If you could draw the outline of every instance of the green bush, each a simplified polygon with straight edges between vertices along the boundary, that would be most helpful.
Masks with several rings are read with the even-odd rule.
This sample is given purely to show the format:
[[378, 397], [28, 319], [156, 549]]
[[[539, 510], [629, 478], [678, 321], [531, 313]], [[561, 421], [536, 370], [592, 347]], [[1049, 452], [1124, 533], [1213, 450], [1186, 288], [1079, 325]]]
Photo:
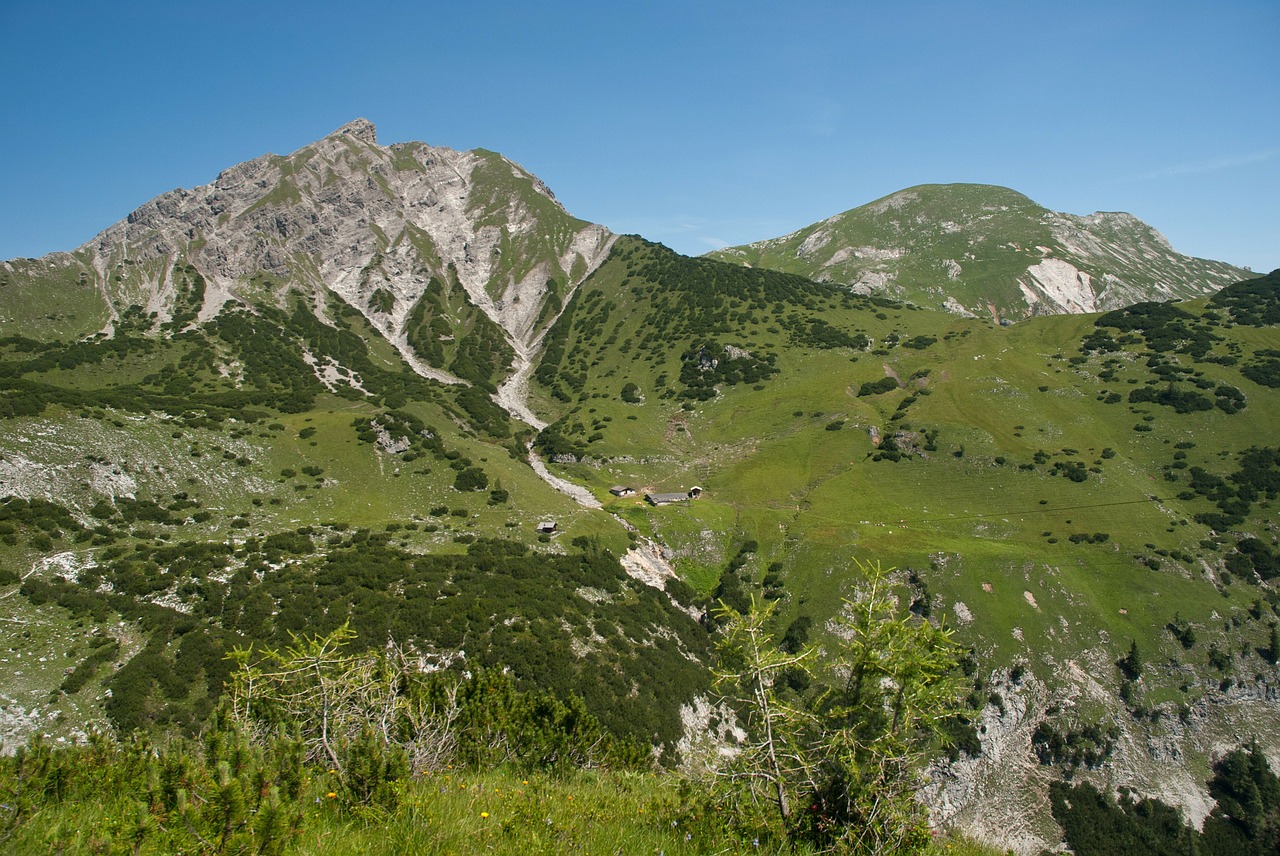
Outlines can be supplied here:
[[861, 385], [857, 394], [860, 397], [882, 394], [891, 391], [898, 389], [897, 381], [891, 377], [887, 376], [876, 381], [870, 382], [866, 382]]
[[466, 467], [457, 473], [454, 482], [455, 489], [466, 492], [485, 490], [489, 484], [489, 478], [482, 468], [474, 467]]

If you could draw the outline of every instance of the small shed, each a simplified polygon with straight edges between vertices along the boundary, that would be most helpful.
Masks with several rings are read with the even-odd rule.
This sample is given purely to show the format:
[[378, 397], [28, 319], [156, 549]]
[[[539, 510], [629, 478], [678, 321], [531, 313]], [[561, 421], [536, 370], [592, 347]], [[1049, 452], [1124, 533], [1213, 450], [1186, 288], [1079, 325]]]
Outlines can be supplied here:
[[557, 523], [553, 520], [545, 520], [538, 523], [535, 530], [540, 534], [550, 534], [557, 531]]
[[626, 486], [616, 485], [609, 489], [609, 492], [613, 495], [619, 497], [625, 497], [634, 496], [636, 493], [635, 489]]

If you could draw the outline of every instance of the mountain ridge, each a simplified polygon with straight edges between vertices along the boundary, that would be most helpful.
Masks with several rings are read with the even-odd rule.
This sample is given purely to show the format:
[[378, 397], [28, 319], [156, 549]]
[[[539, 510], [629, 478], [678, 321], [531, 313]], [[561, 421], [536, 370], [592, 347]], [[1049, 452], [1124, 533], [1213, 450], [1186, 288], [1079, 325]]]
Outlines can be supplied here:
[[1143, 300], [1185, 299], [1205, 295], [1252, 273], [1224, 263], [1192, 258], [1176, 253], [1162, 234], [1126, 212], [1101, 212], [1080, 216], [1051, 211], [1011, 188], [977, 184], [926, 184], [907, 188], [778, 237], [707, 253], [710, 258], [774, 268], [848, 286], [862, 293], [876, 293], [962, 314], [1016, 320], [1038, 314], [1103, 311]]
[[[105, 320], [100, 329], [107, 332], [128, 306], [138, 305], [162, 323], [175, 315], [174, 269], [181, 263], [193, 266], [206, 284], [197, 319], [202, 322], [214, 317], [229, 300], [247, 304], [264, 297], [278, 301], [289, 288], [309, 290], [317, 307], [323, 306], [323, 294], [331, 291], [356, 308], [415, 365], [423, 361], [409, 344], [406, 323], [433, 277], [455, 276], [473, 307], [498, 326], [517, 351], [526, 352], [549, 320], [540, 309], [551, 291], [561, 301], [606, 255], [613, 234], [570, 216], [541, 181], [502, 156], [480, 149], [464, 153], [415, 142], [379, 147], [374, 124], [361, 118], [288, 155], [267, 154], [223, 170], [212, 183], [189, 190], [177, 188], [146, 203], [71, 253], [49, 255], [38, 264], [91, 274]], [[438, 364], [429, 372], [439, 380], [456, 381]], [[77, 334], [97, 332], [91, 324], [82, 324]]]
[[[178, 261], [195, 266], [207, 282], [198, 320], [208, 321], [228, 299], [258, 299], [263, 282], [304, 287], [317, 297], [330, 289], [357, 308], [419, 369], [444, 382], [459, 381], [442, 366], [426, 366], [408, 342], [404, 326], [432, 274], [443, 278], [452, 266], [474, 309], [498, 325], [522, 362], [507, 366], [513, 372], [532, 355], [549, 324], [547, 303], [562, 304], [576, 285], [602, 262], [616, 236], [606, 228], [571, 216], [542, 181], [502, 155], [480, 148], [465, 152], [414, 142], [379, 146], [375, 124], [360, 117], [288, 155], [267, 154], [223, 169], [210, 184], [169, 191], [144, 204], [73, 251], [0, 263], [19, 278], [36, 269], [41, 279], [80, 276], [80, 285], [97, 293], [96, 305], [62, 335], [107, 331], [127, 306], [138, 304], [164, 321], [173, 314], [175, 294], [166, 286]], [[1102, 311], [1145, 300], [1185, 299], [1206, 294], [1253, 273], [1222, 262], [1183, 257], [1157, 230], [1125, 211], [1074, 215], [1047, 210], [1016, 190], [982, 184], [928, 184], [909, 187], [782, 236], [705, 254], [718, 260], [764, 266], [961, 314], [1010, 321], [1041, 314]], [[371, 311], [370, 301], [380, 288], [378, 302], [390, 311]]]

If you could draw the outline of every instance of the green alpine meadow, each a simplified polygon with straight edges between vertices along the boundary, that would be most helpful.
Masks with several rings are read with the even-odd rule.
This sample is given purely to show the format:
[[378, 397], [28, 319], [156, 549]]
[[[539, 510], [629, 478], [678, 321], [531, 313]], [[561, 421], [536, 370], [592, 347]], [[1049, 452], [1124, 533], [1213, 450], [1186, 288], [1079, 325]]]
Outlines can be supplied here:
[[0, 853], [1042, 853], [1273, 853], [1280, 844], [1280, 512], [1280, 276], [1184, 256], [1132, 215], [1053, 213], [1011, 189], [967, 184], [915, 186], [785, 236], [696, 258], [572, 217], [538, 178], [495, 152], [381, 143], [363, 118], [296, 152], [232, 165], [207, 186], [164, 193], [73, 251], [0, 264]]

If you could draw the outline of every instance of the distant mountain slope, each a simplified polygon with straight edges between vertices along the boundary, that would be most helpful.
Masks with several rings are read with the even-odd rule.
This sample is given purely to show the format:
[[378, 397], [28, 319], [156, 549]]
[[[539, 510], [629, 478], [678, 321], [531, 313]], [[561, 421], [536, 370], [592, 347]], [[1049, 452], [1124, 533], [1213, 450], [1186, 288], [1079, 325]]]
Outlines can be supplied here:
[[[569, 289], [601, 261], [613, 237], [606, 229], [571, 217], [541, 182], [515, 164], [488, 150], [460, 152], [419, 143], [378, 146], [374, 125], [360, 119], [287, 156], [267, 155], [223, 171], [211, 185], [162, 194], [72, 253], [0, 264], [0, 281], [12, 295], [0, 332], [66, 337], [108, 329], [134, 304], [161, 322], [213, 318], [227, 302], [280, 301], [290, 288], [315, 294], [316, 313], [325, 316], [323, 293], [329, 289], [358, 310], [410, 360], [429, 360], [433, 349], [412, 346], [411, 322], [430, 324], [429, 306], [419, 306], [434, 279], [446, 293], [456, 285], [460, 291], [435, 333], [451, 342], [487, 319], [496, 323], [519, 352], [550, 319], [542, 310], [547, 298], [557, 307]], [[198, 294], [183, 289], [180, 274], [189, 265], [205, 282]], [[448, 364], [434, 363], [433, 369], [450, 372]], [[49, 289], [52, 281], [65, 281], [66, 287]]]
[[713, 258], [804, 275], [817, 280], [847, 284], [864, 293], [872, 292], [962, 314], [1014, 319], [1035, 315], [1103, 311], [1145, 300], [1186, 299], [1204, 295], [1252, 275], [1249, 271], [1223, 263], [1182, 256], [1155, 230], [1130, 214], [1102, 212], [1083, 217], [1049, 211], [1018, 192], [990, 185], [952, 184], [915, 186], [780, 237], [710, 253]]

